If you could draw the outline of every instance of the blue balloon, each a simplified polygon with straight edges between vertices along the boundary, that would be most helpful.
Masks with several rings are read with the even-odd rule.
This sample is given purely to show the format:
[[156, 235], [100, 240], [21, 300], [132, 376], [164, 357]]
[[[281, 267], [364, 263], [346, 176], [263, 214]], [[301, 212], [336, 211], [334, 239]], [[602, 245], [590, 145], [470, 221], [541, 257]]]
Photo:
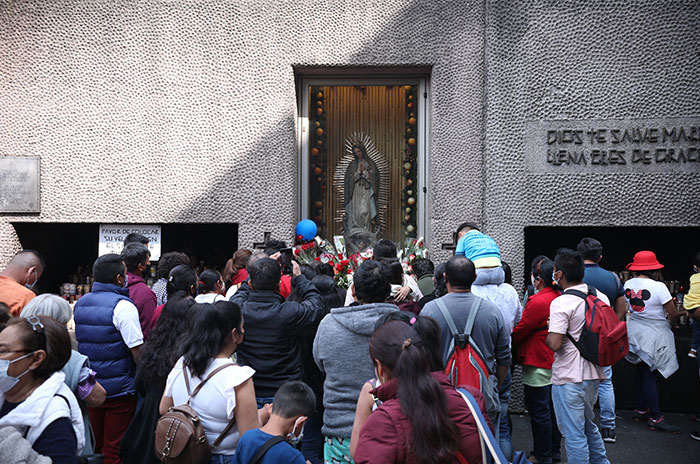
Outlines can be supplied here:
[[296, 229], [296, 235], [302, 237], [302, 240], [312, 240], [317, 234], [317, 227], [314, 221], [308, 219], [304, 219], [297, 224]]

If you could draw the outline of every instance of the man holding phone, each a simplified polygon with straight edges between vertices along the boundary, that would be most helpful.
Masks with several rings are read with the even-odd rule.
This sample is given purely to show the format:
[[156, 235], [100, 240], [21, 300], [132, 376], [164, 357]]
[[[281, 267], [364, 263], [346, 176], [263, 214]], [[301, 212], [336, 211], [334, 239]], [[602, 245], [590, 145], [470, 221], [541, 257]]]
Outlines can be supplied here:
[[256, 372], [253, 378], [257, 395], [258, 407], [271, 402], [277, 390], [284, 383], [291, 380], [301, 380], [301, 360], [298, 336], [303, 330], [319, 322], [324, 314], [324, 304], [320, 294], [313, 284], [302, 275], [298, 264], [290, 259], [288, 264], [291, 274], [291, 284], [300, 296], [300, 302], [286, 301], [280, 293], [280, 282], [282, 274], [281, 262], [285, 253], [274, 254], [271, 258], [264, 257], [256, 260], [247, 267], [250, 277], [249, 281], [243, 284], [230, 300], [240, 306], [245, 323], [245, 339], [238, 349], [237, 354], [239, 363], [252, 367]]

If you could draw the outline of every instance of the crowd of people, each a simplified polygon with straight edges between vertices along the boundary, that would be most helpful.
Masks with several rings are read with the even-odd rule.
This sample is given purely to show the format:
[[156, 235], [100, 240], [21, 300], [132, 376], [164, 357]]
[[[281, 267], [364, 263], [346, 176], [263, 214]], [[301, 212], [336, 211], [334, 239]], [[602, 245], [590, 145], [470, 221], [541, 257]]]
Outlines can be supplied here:
[[[127, 238], [122, 253], [99, 256], [92, 267], [93, 288], [72, 306], [60, 296], [32, 292], [46, 265], [39, 251], [19, 251], [0, 275], [0, 462], [54, 462], [157, 463], [176, 452], [171, 440], [163, 447], [159, 421], [177, 411], [191, 412], [203, 430], [211, 463], [485, 463], [483, 422], [493, 433], [499, 451], [509, 462], [519, 455], [513, 450], [508, 408], [513, 387], [512, 365], [522, 365], [522, 380], [534, 447], [527, 459], [533, 463], [561, 462], [563, 445], [569, 463], [608, 463], [604, 443], [616, 442], [615, 405], [611, 366], [589, 359], [579, 346], [587, 326], [590, 296], [626, 325], [626, 361], [636, 365], [634, 418], [656, 431], [680, 433], [661, 413], [657, 383], [679, 369], [671, 325], [681, 314], [700, 320], [700, 252], [695, 258], [695, 272], [681, 312], [659, 275], [663, 266], [652, 251], [639, 251], [628, 266], [634, 277], [625, 282], [600, 266], [603, 246], [594, 238], [584, 238], [574, 249], [561, 248], [554, 257], [537, 256], [530, 265], [531, 284], [522, 300], [510, 281], [510, 272], [494, 239], [469, 222], [458, 226], [455, 256], [437, 265], [426, 258], [414, 260], [410, 276], [397, 258], [396, 244], [387, 239], [374, 243], [372, 257], [357, 267], [348, 290], [337, 286], [332, 265], [318, 261], [308, 265], [292, 261], [289, 274], [279, 265], [284, 242], [271, 239], [263, 251], [237, 250], [222, 270], [209, 269], [197, 273], [186, 253], [166, 252], [157, 263], [157, 280], [151, 289], [143, 278], [151, 265], [147, 238], [134, 233]], [[594, 403], [600, 403], [600, 426], [594, 422]], [[470, 409], [469, 397], [475, 399], [481, 412]], [[700, 321], [694, 322], [694, 333], [700, 341]], [[688, 355], [697, 356], [697, 343]]]

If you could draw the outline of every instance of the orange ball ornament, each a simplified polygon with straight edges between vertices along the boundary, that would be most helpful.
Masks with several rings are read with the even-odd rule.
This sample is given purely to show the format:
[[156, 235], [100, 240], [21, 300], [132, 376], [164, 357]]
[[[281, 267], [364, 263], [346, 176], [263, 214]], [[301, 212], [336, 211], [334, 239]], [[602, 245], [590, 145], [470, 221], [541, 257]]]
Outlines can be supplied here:
[[316, 113], [318, 116], [322, 115], [323, 111], [324, 111], [323, 108], [317, 108], [316, 111]]
[[318, 136], [322, 136], [324, 132], [324, 130], [320, 127], [316, 129], [316, 133]]
[[322, 173], [322, 169], [320, 167], [316, 167], [315, 169], [314, 167], [314, 172], [316, 175], [320, 175]]
[[315, 147], [311, 149], [311, 153], [313, 156], [317, 156], [319, 153], [319, 152], [318, 148], [315, 148]]
[[408, 109], [412, 109], [413, 107], [413, 102], [409, 102], [407, 105], [407, 107]]
[[323, 93], [322, 92], [318, 92], [316, 95], [317, 98], [321, 98], [323, 97]]
[[409, 138], [407, 143], [408, 143], [409, 146], [413, 146], [417, 143], [416, 142], [415, 138]]
[[321, 123], [318, 121], [316, 121], [315, 124], [316, 127], [320, 127]]
[[317, 142], [316, 142], [318, 146], [319, 146], [323, 145], [323, 141], [321, 140], [317, 140]]
[[410, 85], [406, 85], [405, 84], [404, 89], [407, 91], [411, 90], [412, 87]]
[[415, 118], [411, 117], [410, 119], [409, 117], [408, 123], [413, 126], [414, 125], [415, 125], [417, 121], [416, 120]]
[[316, 208], [322, 208], [323, 204], [323, 202], [321, 201], [316, 201], [315, 204]]

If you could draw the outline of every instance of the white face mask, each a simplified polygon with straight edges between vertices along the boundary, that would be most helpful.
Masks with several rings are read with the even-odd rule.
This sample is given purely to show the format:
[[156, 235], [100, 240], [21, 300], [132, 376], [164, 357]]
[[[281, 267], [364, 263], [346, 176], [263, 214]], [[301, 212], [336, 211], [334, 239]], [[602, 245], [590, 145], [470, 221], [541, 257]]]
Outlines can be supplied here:
[[559, 285], [559, 279], [558, 281], [555, 277], [556, 271], [553, 271], [552, 276], [552, 281], [557, 285]]
[[31, 356], [34, 352], [30, 352], [22, 356], [11, 361], [7, 360], [0, 360], [0, 392], [5, 393], [14, 388], [22, 377], [29, 372], [30, 369], [24, 370], [26, 371], [16, 377], [11, 376], [7, 373], [10, 365], [15, 362]]
[[299, 417], [296, 421], [294, 425], [293, 430], [289, 433], [287, 435], [285, 439], [291, 445], [295, 447], [302, 441], [305, 423], [301, 425], [301, 430], [298, 436], [294, 434], [299, 423], [303, 418]]
[[383, 383], [379, 375], [376, 366], [375, 368], [375, 373], [376, 385], [377, 387], [381, 385]]
[[[38, 281], [38, 275], [37, 277], [31, 285], [28, 283], [30, 278], [31, 278], [32, 272], [30, 272], [27, 279], [27, 283], [25, 283], [25, 287], [29, 289], [30, 290], [32, 290]], [[33, 272], [36, 273], [37, 273], [36, 268], [35, 268]]]

